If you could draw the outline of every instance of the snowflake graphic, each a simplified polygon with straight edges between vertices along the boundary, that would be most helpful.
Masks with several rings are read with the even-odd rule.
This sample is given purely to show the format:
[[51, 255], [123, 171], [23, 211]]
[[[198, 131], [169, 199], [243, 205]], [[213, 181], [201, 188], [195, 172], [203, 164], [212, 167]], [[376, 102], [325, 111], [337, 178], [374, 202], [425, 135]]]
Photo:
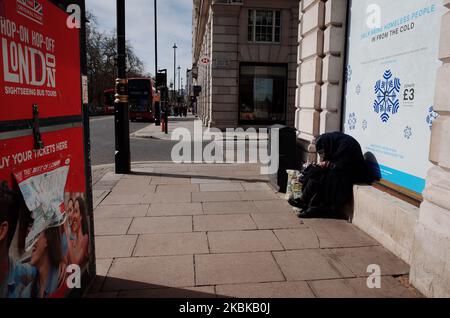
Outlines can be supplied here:
[[356, 87], [356, 94], [359, 95], [360, 95], [362, 89], [360, 85], [358, 84]]
[[409, 138], [410, 140], [413, 134], [412, 129], [412, 128], [408, 126], [404, 129], [404, 137], [409, 140]]
[[380, 115], [381, 119], [384, 123], [388, 122], [390, 118], [390, 114], [394, 115], [398, 112], [400, 105], [399, 100], [397, 95], [400, 91], [401, 87], [400, 79], [394, 78], [390, 70], [386, 70], [383, 76], [383, 80], [379, 80], [375, 85], [375, 90], [376, 98], [373, 106], [376, 113]]
[[434, 120], [438, 118], [439, 116], [439, 114], [434, 111], [434, 107], [432, 105], [428, 110], [428, 114], [426, 118], [426, 121], [429, 126], [429, 127], [431, 131], [433, 124]]
[[367, 120], [363, 120], [362, 125], [363, 130], [367, 130], [368, 126], [368, 124]]
[[347, 65], [345, 73], [345, 76], [346, 82], [350, 82], [352, 78], [352, 69], [350, 65]]
[[350, 112], [349, 117], [347, 122], [350, 130], [354, 130], [356, 129], [357, 119], [356, 115], [355, 113], [351, 113]]

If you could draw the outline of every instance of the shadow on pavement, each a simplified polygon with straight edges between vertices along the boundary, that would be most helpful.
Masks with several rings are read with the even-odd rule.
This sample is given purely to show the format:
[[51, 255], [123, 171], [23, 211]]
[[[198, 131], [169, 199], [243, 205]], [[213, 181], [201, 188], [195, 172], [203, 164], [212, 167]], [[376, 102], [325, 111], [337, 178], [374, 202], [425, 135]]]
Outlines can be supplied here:
[[97, 276], [94, 283], [85, 296], [85, 298], [225, 298], [227, 297], [215, 295], [214, 286], [202, 287], [188, 287], [184, 288], [180, 287], [171, 287], [146, 283], [142, 282], [115, 278], [102, 276]]

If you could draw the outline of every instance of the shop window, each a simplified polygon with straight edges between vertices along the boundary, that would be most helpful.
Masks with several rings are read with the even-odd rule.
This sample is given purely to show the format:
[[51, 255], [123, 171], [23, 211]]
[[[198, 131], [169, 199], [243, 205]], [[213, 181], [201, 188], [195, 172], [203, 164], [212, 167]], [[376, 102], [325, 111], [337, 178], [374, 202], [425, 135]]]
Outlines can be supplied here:
[[281, 38], [281, 12], [277, 10], [248, 10], [248, 42], [265, 43], [279, 43]]
[[275, 123], [285, 123], [286, 117], [287, 74], [287, 65], [269, 65], [241, 64], [240, 71], [240, 122], [243, 123], [247, 122], [252, 123], [268, 124]]

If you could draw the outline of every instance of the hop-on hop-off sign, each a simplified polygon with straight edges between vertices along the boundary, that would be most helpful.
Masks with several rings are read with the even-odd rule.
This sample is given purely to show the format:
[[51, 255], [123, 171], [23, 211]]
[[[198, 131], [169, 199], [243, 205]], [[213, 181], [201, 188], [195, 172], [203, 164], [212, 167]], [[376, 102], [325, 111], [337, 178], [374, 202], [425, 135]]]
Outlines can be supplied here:
[[[0, 78], [2, 105], [9, 105], [9, 107], [0, 107], [0, 120], [18, 120], [32, 117], [31, 103], [39, 101], [40, 118], [59, 116], [75, 115], [80, 113], [80, 75], [79, 30], [66, 28], [67, 14], [47, 1], [2, 0], [0, 11], [0, 37], [1, 45]], [[18, 107], [14, 105], [28, 105], [28, 107]]]
[[10, 255], [0, 258], [0, 298], [46, 298], [67, 296], [75, 289], [88, 287], [76, 282], [82, 277], [84, 284], [96, 273], [91, 272], [93, 261], [92, 213], [88, 206], [84, 136], [82, 121], [82, 100], [80, 62], [80, 29], [67, 27], [68, 14], [48, 0], [0, 0], [0, 224], [3, 232], [6, 228], [7, 234], [0, 236], [0, 255]]

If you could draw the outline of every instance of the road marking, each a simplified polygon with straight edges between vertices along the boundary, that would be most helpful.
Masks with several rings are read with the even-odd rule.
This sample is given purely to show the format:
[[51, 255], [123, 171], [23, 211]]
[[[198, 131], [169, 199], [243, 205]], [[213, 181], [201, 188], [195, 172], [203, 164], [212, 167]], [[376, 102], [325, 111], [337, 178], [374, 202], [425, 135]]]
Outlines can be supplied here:
[[90, 118], [90, 122], [100, 121], [108, 119], [114, 119], [114, 116], [105, 116], [107, 117], [95, 118]]
[[154, 125], [155, 124], [150, 124], [145, 127], [136, 131], [135, 132], [130, 134], [130, 137], [135, 138], [141, 138], [143, 137], [138, 137], [138, 135], [142, 133], [144, 131], [149, 130], [150, 126]]

